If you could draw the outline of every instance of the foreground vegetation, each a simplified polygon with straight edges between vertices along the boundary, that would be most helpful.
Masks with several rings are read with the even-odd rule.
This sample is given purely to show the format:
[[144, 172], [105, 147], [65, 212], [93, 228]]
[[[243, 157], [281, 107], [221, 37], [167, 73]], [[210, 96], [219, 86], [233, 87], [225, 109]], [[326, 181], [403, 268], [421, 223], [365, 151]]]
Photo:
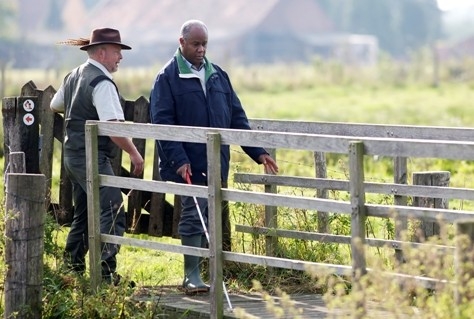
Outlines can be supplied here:
[[[420, 64], [404, 65], [382, 60], [377, 69], [349, 69], [336, 64], [315, 61], [313, 65], [280, 66], [247, 68], [229, 67], [230, 75], [249, 116], [255, 118], [289, 119], [294, 120], [449, 126], [470, 126], [474, 121], [470, 106], [474, 97], [470, 74], [471, 61], [466, 61], [462, 67], [446, 65], [440, 72], [439, 83], [435, 81], [429, 63], [423, 63], [425, 56], [421, 53], [417, 58]], [[402, 287], [384, 276], [383, 270], [387, 270], [452, 279], [452, 256], [440, 256], [435, 251], [406, 250], [406, 264], [398, 264], [393, 257], [393, 249], [369, 249], [370, 265], [374, 270], [363, 281], [367, 299], [379, 301], [383, 296], [384, 306], [395, 315], [410, 314], [414, 318], [468, 318], [474, 307], [469, 302], [460, 313], [455, 313], [452, 287], [448, 285], [433, 292], [410, 286]], [[44, 318], [128, 318], [157, 318], [160, 312], [159, 304], [134, 302], [127, 286], [107, 287], [97, 295], [91, 296], [86, 278], [77, 278], [61, 272], [61, 257], [67, 228], [58, 227], [51, 220], [46, 232], [45, 255]], [[283, 270], [278, 270], [270, 275], [266, 268], [239, 264], [229, 264], [225, 274], [229, 289], [235, 291], [259, 291], [263, 293], [280, 294], [284, 292], [322, 292], [329, 306], [346, 308], [354, 306], [357, 297], [347, 293], [352, 288], [347, 278], [318, 273], [310, 269], [305, 273]], [[140, 287], [167, 285], [179, 285], [182, 278], [182, 256], [127, 247], [123, 247], [119, 257], [119, 272], [126, 278], [134, 279]], [[281, 239], [279, 255], [310, 261], [350, 265], [350, 248], [346, 245], [328, 244]], [[473, 187], [473, 172], [470, 163], [416, 160], [409, 163], [409, 172], [432, 169], [452, 171], [451, 185], [462, 187]], [[156, 71], [144, 70], [132, 70], [124, 68], [115, 76], [126, 99], [135, 100], [141, 95], [147, 97]], [[314, 167], [310, 154], [295, 152], [289, 154], [282, 152], [278, 157], [281, 172], [286, 175], [313, 176]], [[33, 80], [40, 89], [50, 84], [57, 88], [62, 77], [61, 72], [53, 74], [18, 72], [12, 70], [8, 76], [12, 85], [7, 88], [7, 95], [18, 95], [19, 88], [29, 80]], [[313, 231], [317, 228], [317, 219], [314, 211], [292, 211], [281, 209], [282, 228]], [[235, 203], [231, 209], [232, 223], [260, 225], [263, 214], [262, 207]], [[264, 253], [265, 244], [263, 238], [233, 234], [234, 250], [258, 254]], [[374, 182], [392, 179], [389, 159], [376, 159], [369, 168], [365, 178]], [[393, 221], [368, 219], [369, 236], [387, 239], [395, 237]], [[260, 170], [236, 147], [233, 151], [232, 172], [256, 172]], [[328, 176], [332, 178], [345, 178], [348, 169], [343, 159], [330, 155]], [[332, 216], [330, 225], [331, 233], [345, 235], [350, 234], [350, 219], [343, 216]], [[447, 225], [441, 238], [433, 239], [438, 244], [452, 245], [452, 229]], [[149, 238], [153, 240], [180, 243], [174, 238]], [[380, 197], [369, 199], [375, 202], [390, 202], [391, 198]], [[470, 203], [452, 202], [450, 208], [462, 207]], [[343, 198], [344, 193], [332, 193], [332, 198]]]

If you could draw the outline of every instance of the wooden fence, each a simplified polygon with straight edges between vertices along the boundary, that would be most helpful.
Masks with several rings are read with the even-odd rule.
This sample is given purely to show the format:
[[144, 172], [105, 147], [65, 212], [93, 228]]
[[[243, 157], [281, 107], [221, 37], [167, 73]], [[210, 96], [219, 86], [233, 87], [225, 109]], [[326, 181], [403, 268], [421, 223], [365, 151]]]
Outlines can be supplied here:
[[[57, 199], [48, 198], [50, 211], [62, 225], [71, 222], [73, 209], [71, 185], [62, 166], [54, 170], [60, 173], [60, 190], [52, 190], [53, 154], [61, 154], [60, 148], [63, 138], [63, 120], [61, 115], [51, 112], [49, 105], [55, 90], [50, 86], [43, 90], [38, 89], [31, 80], [21, 88], [21, 95], [17, 97], [4, 98], [2, 106], [4, 134], [5, 166], [7, 171], [10, 151], [21, 151], [26, 153], [26, 172], [35, 174], [40, 172], [46, 176], [45, 192], [50, 195], [54, 193], [59, 195]], [[349, 137], [363, 137], [438, 140], [455, 141], [473, 141], [474, 131], [468, 128], [435, 127], [342, 123], [309, 122], [276, 120], [250, 119], [254, 130], [330, 135]], [[179, 196], [174, 196], [174, 203], [167, 203], [164, 193], [153, 193], [146, 191], [131, 190], [121, 187], [128, 198], [127, 216], [128, 232], [143, 233], [153, 236], [164, 236], [179, 237], [177, 229], [180, 213]], [[367, 183], [366, 191], [393, 196], [395, 205], [407, 205], [408, 198], [437, 198], [436, 203], [443, 201], [438, 207], [447, 207], [445, 198], [471, 199], [470, 191], [466, 193], [462, 190], [454, 190], [453, 197], [440, 196], [447, 190], [434, 187], [426, 188], [419, 186], [399, 186], [407, 184], [407, 157], [402, 154], [393, 154], [393, 181], [395, 185], [376, 183]], [[327, 177], [325, 152], [314, 153], [315, 179], [307, 178], [290, 178], [282, 176], [267, 176], [236, 173], [233, 181], [241, 183], [264, 184], [266, 192], [277, 193], [277, 185], [299, 187], [307, 187], [316, 189], [318, 198], [326, 198], [329, 190], [348, 190], [348, 181], [323, 181]], [[143, 96], [134, 101], [122, 101], [126, 120], [138, 123], [149, 123], [149, 104]], [[265, 227], [261, 229], [237, 225], [236, 231], [266, 234], [278, 224], [277, 208], [273, 206], [265, 206]], [[323, 234], [328, 238], [327, 212], [318, 211], [318, 232], [309, 236], [315, 238]], [[114, 171], [119, 176], [130, 176], [129, 170], [122, 166], [122, 153], [113, 160]], [[153, 156], [147, 155], [147, 163], [152, 162], [152, 179], [159, 180], [157, 153], [155, 149]], [[223, 221], [225, 246], [230, 248], [230, 233], [227, 209]], [[400, 239], [400, 233], [407, 228], [407, 218], [397, 217], [396, 224], [396, 239]], [[267, 235], [266, 253], [271, 256], [276, 246], [277, 237]], [[133, 139], [141, 154], [145, 157], [146, 145], [145, 139]], [[435, 224], [424, 221], [422, 225], [427, 225], [436, 230]], [[393, 241], [392, 245], [398, 250], [401, 245]], [[426, 237], [433, 234], [425, 228]], [[30, 121], [25, 123], [27, 116], [34, 119]], [[275, 149], [267, 149], [275, 156]], [[334, 236], [334, 240], [348, 241]], [[430, 171], [428, 182], [432, 175]], [[228, 205], [222, 205], [226, 210]], [[382, 241], [379, 245], [387, 243]]]
[[[4, 98], [2, 107], [4, 136], [5, 168], [8, 168], [9, 151], [25, 151], [26, 161], [26, 172], [35, 174], [40, 172], [46, 176], [45, 192], [49, 195], [49, 210], [60, 224], [68, 224], [72, 219], [73, 208], [71, 184], [66, 176], [63, 166], [54, 168], [60, 175], [59, 190], [53, 188], [53, 155], [62, 153], [60, 149], [63, 138], [63, 117], [50, 111], [49, 104], [56, 90], [50, 86], [43, 90], [38, 89], [31, 80], [22, 87], [20, 96]], [[471, 129], [430, 127], [385, 125], [288, 121], [251, 119], [251, 126], [256, 130], [347, 136], [404, 138], [408, 139], [419, 138], [437, 140], [450, 140], [469, 141], [473, 136]], [[153, 236], [168, 236], [178, 238], [177, 225], [180, 215], [179, 196], [175, 197], [173, 203], [166, 202], [165, 194], [131, 190], [121, 187], [128, 199], [127, 214], [128, 232], [143, 233]], [[149, 103], [143, 96], [134, 101], [122, 100], [126, 120], [136, 123], [149, 123]], [[394, 183], [407, 184], [407, 158], [394, 154]], [[327, 177], [325, 152], [314, 152], [315, 178], [323, 178]], [[122, 152], [113, 161], [114, 172], [119, 176], [129, 176], [130, 168], [123, 167]], [[152, 179], [160, 180], [158, 170], [158, 156], [155, 148], [153, 156], [147, 155], [147, 165], [152, 161]], [[407, 194], [395, 193], [382, 186], [381, 193], [392, 194], [397, 205], [406, 205]], [[237, 173], [234, 180], [238, 182], [262, 183], [261, 177]], [[318, 212], [318, 232], [328, 233], [327, 212]], [[230, 245], [230, 233], [227, 206], [224, 202], [225, 217], [223, 221], [225, 245]], [[320, 198], [327, 198], [327, 190], [338, 190], [340, 184], [332, 183], [323, 187], [314, 186]], [[266, 226], [273, 227], [276, 223], [276, 207], [266, 207]], [[266, 191], [275, 193], [281, 180], [278, 176], [266, 183]], [[133, 139], [141, 155], [146, 156], [146, 141], [142, 139]], [[396, 234], [405, 228], [406, 222], [402, 217], [397, 224], [403, 224]], [[267, 250], [272, 251], [272, 239], [268, 237]], [[51, 194], [58, 194], [58, 198], [51, 198]], [[30, 117], [30, 122], [25, 123], [25, 117]], [[275, 156], [275, 149], [268, 150]], [[30, 110], [25, 105], [33, 105]]]
[[[474, 189], [451, 187], [447, 184], [439, 186], [407, 185], [407, 158], [436, 158], [458, 160], [474, 160], [474, 129], [465, 128], [433, 127], [264, 120], [251, 119], [252, 131], [226, 130], [212, 130], [201, 128], [170, 127], [138, 123], [148, 123], [148, 102], [142, 97], [134, 101], [123, 101], [126, 119], [136, 123], [91, 123], [87, 125], [89, 160], [89, 178], [92, 183], [89, 195], [91, 247], [91, 283], [96, 288], [99, 281], [96, 265], [98, 256], [96, 249], [101, 241], [209, 257], [213, 299], [212, 310], [217, 318], [222, 312], [222, 264], [224, 260], [301, 270], [307, 265], [341, 274], [366, 272], [365, 254], [356, 243], [378, 246], [389, 245], [401, 253], [402, 241], [365, 238], [365, 220], [368, 216], [389, 218], [395, 216], [398, 221], [397, 237], [404, 228], [409, 217], [433, 221], [459, 222], [458, 231], [471, 235], [471, 224], [462, 220], [474, 217], [474, 212], [436, 207], [412, 207], [407, 205], [408, 199], [418, 197], [423, 198], [474, 200]], [[117, 176], [102, 176], [94, 172], [92, 144], [97, 135], [110, 134], [131, 137], [144, 157], [146, 140], [162, 139], [208, 143], [210, 178], [208, 187], [164, 183], [159, 180], [156, 151], [152, 156], [153, 166], [152, 179], [131, 178], [118, 157], [114, 165]], [[40, 91], [30, 81], [22, 88], [21, 96], [3, 99], [5, 167], [9, 165], [7, 161], [9, 152], [24, 151], [26, 155], [27, 173], [43, 173], [46, 177], [46, 194], [51, 194], [52, 168], [55, 140], [62, 142], [62, 117], [49, 111], [49, 103], [55, 91], [52, 86]], [[145, 233], [154, 236], [176, 236], [176, 226], [179, 219], [179, 205], [172, 206], [165, 201], [165, 194], [209, 197], [211, 246], [210, 250], [163, 244], [99, 234], [97, 230], [95, 191], [99, 184], [120, 187], [129, 195], [127, 214], [136, 214], [145, 209], [149, 213], [128, 219], [140, 221], [128, 230]], [[265, 185], [265, 193], [243, 191], [230, 188], [224, 189], [215, 181], [212, 172], [218, 171], [216, 150], [221, 143], [233, 145], [264, 146], [274, 154], [277, 149], [311, 150], [315, 154], [315, 177], [278, 176], [234, 173], [235, 182]], [[236, 225], [235, 231], [260, 234], [267, 239], [266, 256], [258, 256], [221, 251], [220, 241], [223, 222], [215, 212], [221, 209], [223, 201], [243, 202], [265, 205], [265, 227], [250, 225]], [[286, 237], [351, 244], [353, 257], [352, 266], [313, 263], [272, 257], [278, 237]], [[322, 221], [328, 213], [351, 215], [351, 236], [329, 235], [323, 222], [317, 233], [298, 232], [277, 228], [279, 206], [305, 209], [317, 211]], [[364, 161], [368, 156], [393, 157], [394, 183], [379, 183], [367, 182], [364, 177]], [[349, 162], [349, 180], [327, 179], [325, 156], [328, 153], [345, 154]], [[51, 203], [50, 208], [68, 215], [72, 210], [71, 190], [62, 168], [58, 203]], [[305, 187], [317, 190], [318, 198], [311, 198], [277, 194], [277, 186]], [[365, 193], [387, 194], [394, 197], [394, 205], [366, 204]], [[350, 201], [327, 200], [327, 190], [349, 191]], [[436, 279], [414, 278], [429, 287]], [[26, 125], [25, 120], [31, 115], [40, 126]], [[34, 109], [25, 109], [25, 102], [36, 105]], [[455, 247], [439, 247], [448, 251], [454, 251]], [[150, 163], [149, 154], [145, 159]], [[458, 269], [461, 274], [466, 270]]]
[[[100, 243], [105, 242], [194, 255], [209, 258], [211, 283], [211, 314], [212, 318], [221, 318], [223, 311], [222, 266], [224, 260], [274, 267], [303, 270], [308, 266], [324, 271], [353, 276], [353, 290], [361, 289], [357, 281], [360, 275], [367, 273], [365, 253], [366, 239], [366, 217], [391, 218], [396, 215], [406, 218], [425, 218], [433, 221], [458, 222], [458, 232], [469, 232], [474, 218], [474, 211], [452, 210], [443, 208], [417, 207], [394, 205], [368, 204], [365, 199], [367, 183], [364, 178], [364, 159], [365, 155], [395, 156], [465, 160], [474, 159], [474, 142], [437, 140], [359, 137], [261, 131], [213, 129], [127, 123], [90, 122], [86, 126], [87, 156], [91, 164], [88, 168], [90, 187], [88, 194], [89, 212], [90, 247], [96, 251], [90, 255], [92, 287], [98, 287], [100, 280]], [[222, 233], [220, 215], [221, 199], [229, 201], [259, 204], [267, 206], [297, 208], [351, 215], [351, 234], [349, 241], [351, 246], [352, 266], [308, 262], [297, 260], [222, 251], [221, 243]], [[219, 152], [221, 144], [234, 145], [260, 146], [278, 149], [297, 149], [344, 154], [349, 158], [349, 181], [342, 181], [351, 196], [347, 201], [239, 190], [220, 187], [220, 173]], [[97, 202], [98, 190], [100, 185], [174, 194], [209, 198], [209, 220], [210, 246], [208, 250], [100, 234], [98, 226], [99, 220]], [[208, 143], [208, 186], [191, 186], [158, 181], [98, 175], [97, 165], [93, 160], [97, 154], [96, 144], [98, 135], [117, 135], [145, 139], [160, 139], [176, 141]], [[412, 186], [399, 184], [388, 184], [391, 188], [400, 189], [402, 194], [432, 196], [431, 189], [442, 198], [464, 197], [473, 200], [474, 190], [443, 187]], [[417, 281], [421, 284], [433, 287], [441, 282], [435, 278], [410, 277], [410, 281]], [[461, 278], [471, 270], [462, 268], [462, 263], [457, 263], [457, 270]], [[288, 177], [264, 175], [266, 184], [273, 178], [280, 178], [283, 185]], [[329, 179], [313, 180], [315, 188], [318, 183], [336, 182]], [[365, 309], [365, 300], [360, 300], [359, 309]], [[472, 245], [467, 245], [462, 252], [472, 251]], [[392, 274], [401, 278], [407, 278], [406, 274]], [[457, 249], [457, 256], [465, 256]], [[466, 222], [467, 217], [472, 221]], [[316, 235], [313, 240], [319, 239]]]
[[[46, 194], [50, 195], [56, 191], [59, 197], [58, 199], [48, 197], [50, 210], [60, 224], [69, 224], [72, 219], [73, 210], [72, 193], [72, 186], [65, 173], [63, 166], [54, 168], [60, 175], [60, 185], [59, 190], [52, 189], [54, 154], [61, 154], [61, 144], [63, 140], [63, 118], [60, 114], [54, 113], [49, 108], [50, 102], [56, 90], [50, 86], [43, 90], [37, 89], [34, 83], [30, 81], [22, 87], [20, 96], [3, 98], [3, 104], [2, 108], [3, 120], [5, 161], [4, 166], [8, 168], [9, 152], [14, 151], [21, 151], [25, 153], [27, 173], [41, 173], [45, 175], [47, 182], [45, 186]], [[125, 209], [127, 214], [128, 232], [139, 233], [145, 233], [152, 236], [163, 236], [178, 237], [177, 230], [177, 225], [180, 215], [180, 205], [175, 205], [166, 201], [165, 194], [161, 194], [146, 192], [139, 192], [122, 188], [128, 199], [128, 205]], [[126, 120], [138, 123], [149, 123], [148, 101], [142, 97], [135, 101], [121, 100]], [[130, 168], [123, 167], [122, 152], [112, 162], [115, 173], [120, 176], [130, 176]], [[160, 179], [158, 171], [158, 156], [151, 156], [153, 163], [153, 179]], [[134, 142], [139, 152], [145, 157], [146, 149], [145, 141], [135, 139]], [[142, 214], [142, 209], [148, 213]], [[175, 198], [176, 202], [180, 198]], [[25, 105], [29, 105], [28, 109]]]

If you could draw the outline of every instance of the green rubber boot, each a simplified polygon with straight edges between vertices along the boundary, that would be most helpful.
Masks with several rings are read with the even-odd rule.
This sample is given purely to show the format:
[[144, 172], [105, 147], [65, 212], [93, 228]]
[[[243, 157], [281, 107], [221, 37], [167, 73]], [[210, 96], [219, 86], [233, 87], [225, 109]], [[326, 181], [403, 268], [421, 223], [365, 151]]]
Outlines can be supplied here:
[[[209, 292], [210, 287], [202, 281], [201, 276], [200, 261], [200, 257], [196, 256], [188, 255], [184, 255], [184, 273], [183, 288], [186, 294], [193, 294], [198, 293]], [[202, 247], [202, 235], [196, 235], [194, 236], [182, 236], [181, 239], [182, 245], [190, 246], [195, 247]]]

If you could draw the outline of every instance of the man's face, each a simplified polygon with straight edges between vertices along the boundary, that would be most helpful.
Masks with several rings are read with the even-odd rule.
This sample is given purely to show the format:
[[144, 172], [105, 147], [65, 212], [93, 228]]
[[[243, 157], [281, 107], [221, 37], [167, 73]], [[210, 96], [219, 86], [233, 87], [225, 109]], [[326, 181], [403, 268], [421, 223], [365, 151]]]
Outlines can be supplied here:
[[187, 38], [180, 37], [181, 51], [182, 55], [192, 64], [197, 67], [203, 62], [206, 52], [208, 37], [206, 30], [200, 27], [196, 26], [191, 29]]
[[104, 44], [106, 45], [102, 45], [99, 51], [100, 60], [99, 62], [104, 65], [105, 68], [111, 73], [116, 72], [118, 68], [118, 66], [122, 58], [121, 50], [121, 46], [120, 45], [112, 44]]

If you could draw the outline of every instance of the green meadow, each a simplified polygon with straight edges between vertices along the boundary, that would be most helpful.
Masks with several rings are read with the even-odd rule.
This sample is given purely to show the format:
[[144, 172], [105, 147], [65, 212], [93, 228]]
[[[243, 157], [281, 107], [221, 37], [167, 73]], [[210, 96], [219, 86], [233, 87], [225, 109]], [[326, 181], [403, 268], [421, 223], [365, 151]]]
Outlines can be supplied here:
[[[456, 64], [446, 62], [439, 67], [438, 76], [434, 75], [433, 66], [423, 61], [403, 64], [388, 60], [382, 60], [379, 65], [368, 68], [345, 67], [334, 63], [326, 63], [316, 60], [313, 64], [305, 65], [238, 66], [230, 65], [227, 69], [234, 86], [249, 117], [293, 120], [422, 125], [449, 126], [469, 126], [474, 120], [474, 115], [468, 110], [474, 96], [474, 72], [474, 61], [463, 61]], [[161, 65], [157, 65], [147, 68], [131, 68], [123, 67], [113, 76], [126, 100], [134, 100], [141, 96], [148, 98], [153, 81]], [[4, 86], [5, 96], [17, 96], [22, 85], [31, 80], [41, 89], [51, 86], [58, 88], [64, 75], [69, 71], [65, 70], [7, 70]]]

